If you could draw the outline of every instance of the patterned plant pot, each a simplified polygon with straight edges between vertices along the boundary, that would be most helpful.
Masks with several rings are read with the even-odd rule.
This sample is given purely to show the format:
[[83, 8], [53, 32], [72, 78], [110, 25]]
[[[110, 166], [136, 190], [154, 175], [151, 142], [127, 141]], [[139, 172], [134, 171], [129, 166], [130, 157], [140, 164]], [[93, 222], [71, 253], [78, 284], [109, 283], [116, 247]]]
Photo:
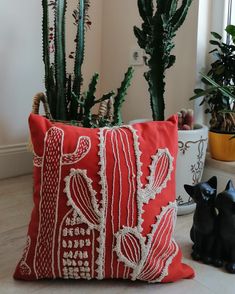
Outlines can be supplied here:
[[208, 128], [203, 125], [195, 125], [195, 129], [190, 131], [178, 131], [178, 145], [179, 149], [178, 154], [176, 176], [176, 190], [178, 209], [178, 215], [182, 215], [190, 213], [194, 211], [196, 205], [192, 199], [186, 192], [184, 189], [184, 184], [194, 185], [200, 182], [202, 177], [208, 141]]

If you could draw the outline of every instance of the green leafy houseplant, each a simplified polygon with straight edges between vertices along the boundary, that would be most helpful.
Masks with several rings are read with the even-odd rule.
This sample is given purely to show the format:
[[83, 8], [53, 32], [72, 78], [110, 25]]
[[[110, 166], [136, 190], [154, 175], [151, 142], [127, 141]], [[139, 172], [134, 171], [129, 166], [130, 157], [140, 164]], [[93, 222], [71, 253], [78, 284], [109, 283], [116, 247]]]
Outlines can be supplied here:
[[176, 32], [184, 22], [186, 18], [188, 10], [193, 0], [183, 0], [180, 5], [178, 0], [156, 0], [154, 5], [154, 0], [138, 0], [138, 7], [140, 15], [143, 21], [141, 28], [134, 26], [134, 32], [140, 46], [145, 52], [147, 56], [145, 62], [149, 69], [149, 71], [145, 73], [145, 79], [147, 80], [149, 87], [150, 98], [153, 120], [164, 120], [165, 102], [164, 104], [165, 81], [165, 73], [167, 69], [173, 66], [176, 60], [175, 56], [171, 54], [172, 50], [174, 47], [174, 37], [176, 36]]
[[[65, 40], [67, 0], [42, 0], [43, 14], [43, 59], [45, 67], [45, 82], [46, 94], [52, 116], [54, 120], [73, 121], [79, 121], [84, 127], [97, 127], [105, 125], [118, 125], [122, 123], [122, 120], [120, 111], [133, 75], [133, 70], [130, 66], [125, 75], [123, 82], [117, 92], [111, 91], [97, 100], [95, 94], [99, 76], [96, 72], [92, 78], [87, 92], [83, 93], [81, 92], [83, 82], [82, 67], [84, 60], [85, 36], [86, 26], [90, 26], [88, 11], [90, 4], [90, 0], [78, 0], [77, 9], [73, 11], [74, 22], [77, 28], [77, 34], [75, 39], [76, 47], [75, 52], [71, 52], [69, 56], [74, 59], [74, 70], [73, 74], [67, 72], [66, 63], [66, 44]], [[103, 117], [94, 120], [91, 109], [95, 105], [108, 100], [114, 101], [114, 111], [113, 120], [110, 121]], [[51, 25], [51, 14], [54, 18], [53, 25]]]
[[194, 89], [195, 95], [189, 99], [193, 100], [203, 96], [201, 103], [201, 105], [206, 103], [207, 107], [205, 112], [211, 114], [210, 125], [210, 130], [214, 132], [223, 133], [228, 133], [232, 134], [235, 133], [235, 62], [235, 26], [229, 25], [226, 30], [232, 41], [228, 44], [222, 42], [222, 38], [219, 34], [212, 32], [214, 39], [209, 42], [216, 47], [209, 53], [215, 55], [215, 61], [211, 65], [211, 67], [207, 75], [202, 74], [202, 81], [205, 85], [207, 89]]

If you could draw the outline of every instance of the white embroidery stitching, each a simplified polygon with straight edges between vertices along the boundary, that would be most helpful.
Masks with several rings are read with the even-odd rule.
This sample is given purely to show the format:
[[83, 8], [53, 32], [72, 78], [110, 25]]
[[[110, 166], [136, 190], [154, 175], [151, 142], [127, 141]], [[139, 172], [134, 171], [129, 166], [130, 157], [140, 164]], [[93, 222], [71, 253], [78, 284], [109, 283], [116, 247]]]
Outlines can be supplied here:
[[[58, 205], [61, 176], [61, 169], [63, 164], [63, 157], [67, 155], [63, 154], [64, 131], [62, 129], [55, 127], [51, 127], [46, 133], [44, 140], [44, 149], [41, 163], [39, 156], [35, 161], [35, 167], [41, 167], [41, 182], [40, 193], [39, 216], [39, 223], [37, 239], [35, 249], [34, 262], [33, 260], [35, 274], [37, 279], [48, 277], [56, 277], [54, 269], [55, 269], [54, 251], [55, 249], [55, 238], [58, 214]], [[71, 164], [77, 162], [89, 152], [91, 144], [89, 137], [82, 137], [82, 140], [77, 141], [81, 144], [81, 151], [78, 144], [76, 150], [78, 154], [75, 157], [75, 153], [68, 155], [68, 160], [66, 160], [65, 164]], [[46, 247], [45, 244], [49, 244]]]
[[[167, 207], [163, 208], [161, 214], [157, 217], [157, 221], [152, 227], [152, 231], [148, 236], [148, 240], [145, 246], [145, 240], [140, 233], [137, 228], [128, 228], [126, 227], [120, 231], [116, 234], [117, 242], [115, 249], [117, 253], [119, 260], [125, 263], [126, 266], [133, 267], [132, 280], [140, 279], [141, 280], [147, 280], [150, 282], [160, 282], [168, 273], [168, 268], [171, 263], [173, 259], [178, 253], [178, 247], [174, 241], [175, 240], [170, 241], [172, 236], [171, 228], [174, 229], [172, 223], [176, 223], [175, 222], [177, 207], [175, 203], [170, 203]], [[130, 250], [123, 251], [125, 248], [124, 237], [131, 234], [134, 237], [138, 245], [141, 252], [141, 261], [138, 253], [133, 259], [140, 261], [134, 263], [132, 259], [128, 255]], [[167, 232], [165, 242], [163, 248], [160, 244], [161, 252], [156, 248], [161, 241], [160, 241], [164, 235], [164, 231], [158, 230], [160, 225]], [[149, 260], [155, 259], [154, 263], [151, 267]], [[156, 271], [160, 272], [157, 278], [155, 278], [155, 273]], [[164, 226], [164, 221], [168, 221], [168, 225]], [[169, 219], [168, 215], [172, 215]], [[157, 236], [154, 236], [157, 231]], [[132, 244], [133, 247], [133, 241]]]
[[[150, 181], [142, 191], [141, 195], [143, 198], [143, 203], [148, 203], [150, 200], [155, 198], [157, 194], [161, 193], [162, 189], [167, 187], [166, 186], [168, 181], [170, 180], [171, 174], [173, 170], [173, 158], [170, 154], [169, 150], [167, 148], [163, 149], [159, 149], [156, 155], [152, 156], [152, 163], [149, 168], [150, 168], [150, 176], [146, 178]], [[163, 161], [158, 170], [158, 164], [161, 160]]]
[[[148, 178], [148, 183], [144, 188], [141, 180], [142, 174], [141, 166], [142, 168], [140, 145], [138, 138], [137, 131], [131, 126], [124, 126], [122, 129], [118, 128], [106, 128], [100, 129], [99, 133], [100, 145], [99, 143], [100, 170], [101, 200], [99, 205], [96, 198], [96, 193], [93, 189], [92, 185], [92, 181], [87, 175], [85, 170], [76, 169], [71, 169], [70, 175], [65, 178], [65, 192], [69, 200], [69, 203], [79, 216], [81, 222], [87, 225], [89, 230], [92, 229], [92, 239], [84, 239], [72, 241], [66, 238], [77, 236], [85, 236], [86, 229], [76, 227], [72, 228], [60, 227], [60, 234], [64, 239], [58, 243], [64, 248], [63, 251], [63, 275], [59, 269], [60, 276], [67, 278], [85, 278], [89, 279], [94, 276], [94, 272], [97, 272], [97, 278], [100, 279], [104, 278], [105, 272], [105, 250], [106, 228], [107, 210], [109, 197], [107, 176], [113, 176], [113, 192], [112, 199], [117, 196], [115, 180], [116, 174], [118, 175], [120, 191], [122, 191], [122, 169], [124, 168], [128, 176], [128, 192], [131, 200], [128, 199], [128, 208], [131, 201], [131, 224], [127, 215], [127, 224], [133, 227], [125, 227], [121, 228], [121, 203], [122, 195], [119, 194], [117, 224], [118, 230], [114, 229], [114, 222], [112, 225], [113, 234], [116, 239], [115, 253], [119, 256], [116, 271], [116, 277], [119, 277], [119, 261], [125, 264], [123, 278], [128, 277], [130, 268], [134, 270], [132, 274], [132, 279], [148, 279], [152, 282], [162, 280], [168, 273], [168, 268], [174, 257], [177, 253], [178, 248], [173, 240], [167, 248], [167, 241], [163, 244], [166, 248], [164, 259], [165, 264], [157, 279], [155, 275], [156, 270], [150, 273], [147, 269], [146, 261], [155, 249], [152, 249], [155, 244], [153, 238], [162, 219], [167, 216], [164, 208], [157, 221], [153, 226], [151, 234], [147, 235], [147, 240], [142, 236], [143, 210], [143, 205], [148, 204], [150, 200], [155, 198], [166, 186], [173, 169], [173, 160], [168, 149], [160, 149], [152, 158], [152, 162], [150, 166], [150, 175]], [[60, 150], [60, 157], [59, 176], [60, 174], [62, 165], [72, 164], [78, 161], [86, 155], [90, 148], [90, 139], [86, 137], [80, 137], [75, 152], [65, 155], [62, 154], [63, 150]], [[111, 135], [111, 144], [113, 152], [114, 168], [116, 164], [117, 170], [111, 175], [106, 175], [106, 170], [109, 159], [106, 152], [107, 135]], [[88, 261], [83, 264], [81, 258], [86, 257], [88, 258], [87, 251], [83, 253], [77, 250], [73, 254], [71, 250], [81, 249], [85, 246], [92, 246], [92, 264], [90, 269]], [[98, 253], [98, 257], [95, 262], [98, 266], [97, 270], [94, 267], [94, 249], [95, 237], [94, 228], [99, 234], [98, 241], [100, 245], [96, 249]], [[133, 148], [135, 157], [136, 175], [132, 160], [132, 154], [130, 150], [129, 138], [126, 129], [130, 132], [133, 143]], [[35, 166], [42, 167], [42, 180], [45, 156], [43, 156], [43, 160], [39, 157], [35, 157]], [[39, 241], [38, 236], [35, 252], [34, 267], [39, 269], [39, 273], [36, 272], [37, 277], [41, 277], [40, 266], [36, 264], [36, 254]], [[62, 222], [73, 226], [76, 224], [76, 220], [65, 217]], [[137, 223], [134, 225], [134, 210], [136, 204], [137, 206]], [[52, 256], [52, 264], [54, 264], [54, 256], [53, 252], [55, 235], [55, 229], [53, 235]], [[154, 265], [161, 268], [161, 266], [155, 253]], [[54, 220], [56, 225], [57, 220], [58, 196]], [[60, 245], [59, 244], [58, 255], [58, 267], [61, 268], [62, 266], [59, 262]], [[121, 167], [120, 161], [124, 159], [125, 165]], [[165, 237], [171, 239], [169, 230]], [[111, 202], [111, 211], [113, 211], [114, 202]], [[121, 141], [123, 154], [121, 154], [121, 149], [119, 143]], [[61, 143], [65, 139], [62, 132]], [[113, 276], [113, 262], [111, 262], [112, 274]], [[62, 129], [52, 127], [57, 131]], [[166, 227], [172, 227], [171, 222]], [[45, 138], [45, 149], [46, 147], [47, 138]], [[170, 204], [166, 209], [171, 209]], [[42, 198], [40, 204], [40, 211], [42, 203]], [[55, 276], [54, 267], [53, 270], [53, 276]], [[54, 157], [56, 152], [52, 152]], [[50, 269], [46, 269], [47, 274]], [[40, 222], [39, 231], [41, 226], [41, 220]], [[77, 261], [78, 256], [81, 260]], [[46, 151], [44, 148], [44, 155]]]
[[26, 261], [27, 261], [27, 259], [29, 251], [31, 244], [31, 239], [29, 235], [27, 238], [27, 240], [26, 245], [24, 250], [22, 258], [19, 265], [20, 270], [23, 275], [31, 275], [31, 269], [28, 265]]
[[[83, 222], [88, 225], [90, 229], [99, 229], [100, 220], [101, 214], [99, 210], [98, 205], [96, 198], [96, 193], [92, 187], [92, 181], [87, 175], [87, 171], [78, 169], [70, 169], [70, 175], [65, 178], [65, 183], [66, 183], [64, 191], [66, 194], [72, 206], [77, 212]], [[77, 184], [76, 181], [81, 181]], [[71, 189], [71, 182], [72, 186], [73, 189]], [[74, 185], [76, 185], [76, 190], [74, 186]], [[73, 195], [71, 194], [73, 191]], [[83, 186], [86, 185], [86, 187]], [[82, 211], [83, 208], [83, 213]]]

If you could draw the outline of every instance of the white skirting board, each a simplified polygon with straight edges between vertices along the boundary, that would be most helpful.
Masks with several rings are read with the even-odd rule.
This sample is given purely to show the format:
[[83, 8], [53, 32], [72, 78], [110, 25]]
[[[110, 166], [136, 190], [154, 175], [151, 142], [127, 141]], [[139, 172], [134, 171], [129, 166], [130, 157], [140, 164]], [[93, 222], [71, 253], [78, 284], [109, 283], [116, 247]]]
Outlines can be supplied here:
[[32, 173], [32, 166], [33, 168], [32, 159], [32, 153], [28, 150], [27, 143], [23, 143], [21, 144], [10, 145], [4, 146], [0, 146], [0, 179], [1, 179], [18, 176], [25, 174]]

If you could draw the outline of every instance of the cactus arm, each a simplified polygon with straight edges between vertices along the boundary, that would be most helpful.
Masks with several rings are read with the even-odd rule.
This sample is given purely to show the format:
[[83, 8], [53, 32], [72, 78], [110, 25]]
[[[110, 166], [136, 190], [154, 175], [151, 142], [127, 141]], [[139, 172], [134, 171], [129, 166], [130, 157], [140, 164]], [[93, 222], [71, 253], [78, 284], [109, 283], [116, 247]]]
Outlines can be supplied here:
[[48, 0], [42, 0], [43, 18], [42, 23], [43, 35], [42, 33], [43, 41], [43, 59], [45, 71], [45, 83], [46, 93], [50, 110], [52, 117], [56, 117], [56, 94], [55, 83], [54, 72], [54, 68], [53, 64], [51, 64], [50, 56], [49, 43], [49, 15], [48, 4]]
[[[42, 0], [43, 16], [42, 26], [43, 32], [43, 59], [45, 67], [45, 86], [47, 91], [48, 91], [49, 85], [50, 68], [50, 64], [49, 45], [49, 31], [48, 33], [49, 28], [48, 23], [49, 23], [48, 6], [47, 0]], [[49, 100], [49, 97], [48, 98]]]
[[52, 115], [53, 118], [57, 117], [56, 116], [56, 111], [57, 99], [56, 90], [55, 75], [55, 71], [54, 64], [51, 64], [49, 71], [49, 83], [48, 96], [48, 100], [50, 111]]
[[166, 7], [165, 5], [166, 9], [166, 12], [169, 17], [172, 17], [175, 13], [177, 9], [177, 7], [178, 1], [167, 0], [166, 3]]
[[83, 79], [81, 70], [84, 59], [84, 45], [85, 25], [85, 0], [80, 0], [79, 3], [78, 11], [79, 15], [79, 21], [77, 26], [76, 47], [76, 51], [74, 69], [74, 81], [73, 90], [75, 94], [79, 97], [80, 97], [81, 93], [81, 88]]
[[184, 22], [186, 18], [188, 10], [193, 0], [183, 0], [181, 6], [175, 13], [172, 19], [172, 24], [174, 32], [175, 30], [176, 32], [179, 28]]
[[84, 136], [79, 138], [76, 149], [73, 153], [68, 154], [64, 154], [62, 158], [62, 163], [63, 165], [67, 165], [74, 164], [81, 160], [82, 158], [86, 156], [89, 151], [91, 147], [91, 145], [89, 137], [86, 137]]
[[145, 45], [147, 41], [147, 37], [141, 29], [135, 26], [134, 27], [134, 33], [137, 39], [138, 44], [140, 47], [141, 48], [146, 50], [146, 49]]
[[152, 53], [148, 63], [149, 68], [150, 68], [149, 72], [145, 75], [146, 81], [147, 79], [149, 85], [150, 101], [151, 106], [153, 114], [153, 120], [164, 120], [165, 105], [164, 101], [165, 85], [165, 79], [164, 56], [164, 41], [163, 32], [164, 30], [163, 25], [163, 21], [160, 14], [156, 13], [154, 17], [154, 26], [152, 34], [153, 34], [153, 42]]
[[[69, 176], [65, 178], [65, 191], [70, 203], [80, 217], [83, 223], [87, 224], [91, 229], [99, 229], [101, 221], [101, 214], [98, 205], [96, 197], [96, 193], [93, 189], [92, 185], [92, 181], [87, 175], [87, 170], [79, 170], [71, 169]], [[79, 183], [83, 188], [79, 190], [77, 183]], [[83, 204], [86, 203], [86, 206]]]
[[65, 91], [66, 79], [66, 67], [65, 44], [65, 18], [66, 6], [67, 0], [57, 0], [56, 4], [55, 19], [55, 66], [56, 88], [57, 94], [56, 119], [66, 120], [66, 95]]
[[147, 20], [147, 19], [152, 17], [153, 15], [153, 0], [147, 0], [149, 1], [143, 0], [138, 0], [138, 6], [140, 13], [140, 17], [141, 15], [142, 19]]
[[[152, 111], [153, 120], [164, 120], [164, 115], [165, 105], [164, 101], [165, 83], [164, 79], [165, 79], [164, 71], [165, 71], [163, 60], [164, 52], [163, 25], [163, 21], [161, 16], [161, 12], [164, 8], [161, 0], [157, 1], [157, 5], [158, 10], [152, 18], [151, 22], [153, 24], [151, 28], [147, 28], [148, 24], [144, 17], [143, 19], [142, 30], [134, 26], [134, 32], [136, 37], [138, 41], [139, 46], [145, 50], [145, 51], [150, 57], [146, 64], [149, 68], [149, 71], [144, 74], [145, 78], [149, 84], [150, 102], [151, 107]], [[143, 12], [145, 4], [143, 1], [138, 1], [138, 6], [140, 15], [143, 16], [145, 12]]]
[[114, 91], [112, 91], [108, 93], [103, 95], [101, 98], [95, 101], [95, 104], [97, 104], [107, 100], [110, 100], [113, 95], [114, 95]]
[[108, 93], [103, 95], [101, 98], [96, 100], [95, 94], [98, 81], [99, 77], [99, 73], [95, 73], [92, 78], [90, 83], [89, 88], [87, 92], [85, 98], [84, 96], [84, 101], [78, 102], [81, 106], [83, 110], [84, 113], [83, 124], [84, 127], [96, 127], [96, 125], [92, 123], [92, 115], [91, 110], [94, 105], [102, 102], [108, 100], [112, 99], [111, 98], [114, 94], [114, 92], [112, 91]]
[[149, 203], [150, 199], [154, 199], [158, 193], [159, 194], [166, 186], [171, 177], [171, 174], [173, 170], [173, 158], [167, 148], [163, 149], [159, 149], [156, 154], [152, 157], [152, 162], [150, 166], [150, 175], [148, 179], [148, 183], [142, 191], [142, 199], [143, 203]]
[[99, 78], [99, 74], [97, 73], [96, 72], [93, 76], [89, 85], [89, 88], [86, 94], [86, 95], [83, 108], [84, 112], [83, 126], [86, 127], [91, 127], [92, 125], [91, 120], [92, 122], [91, 108], [94, 106], [95, 102], [95, 94], [98, 81]]
[[114, 114], [113, 125], [118, 125], [122, 124], [121, 108], [125, 100], [125, 97], [127, 93], [127, 91], [129, 87], [130, 86], [134, 71], [133, 67], [129, 67], [126, 73], [125, 74], [124, 80], [122, 82], [120, 87], [117, 91], [117, 95], [114, 98]]

